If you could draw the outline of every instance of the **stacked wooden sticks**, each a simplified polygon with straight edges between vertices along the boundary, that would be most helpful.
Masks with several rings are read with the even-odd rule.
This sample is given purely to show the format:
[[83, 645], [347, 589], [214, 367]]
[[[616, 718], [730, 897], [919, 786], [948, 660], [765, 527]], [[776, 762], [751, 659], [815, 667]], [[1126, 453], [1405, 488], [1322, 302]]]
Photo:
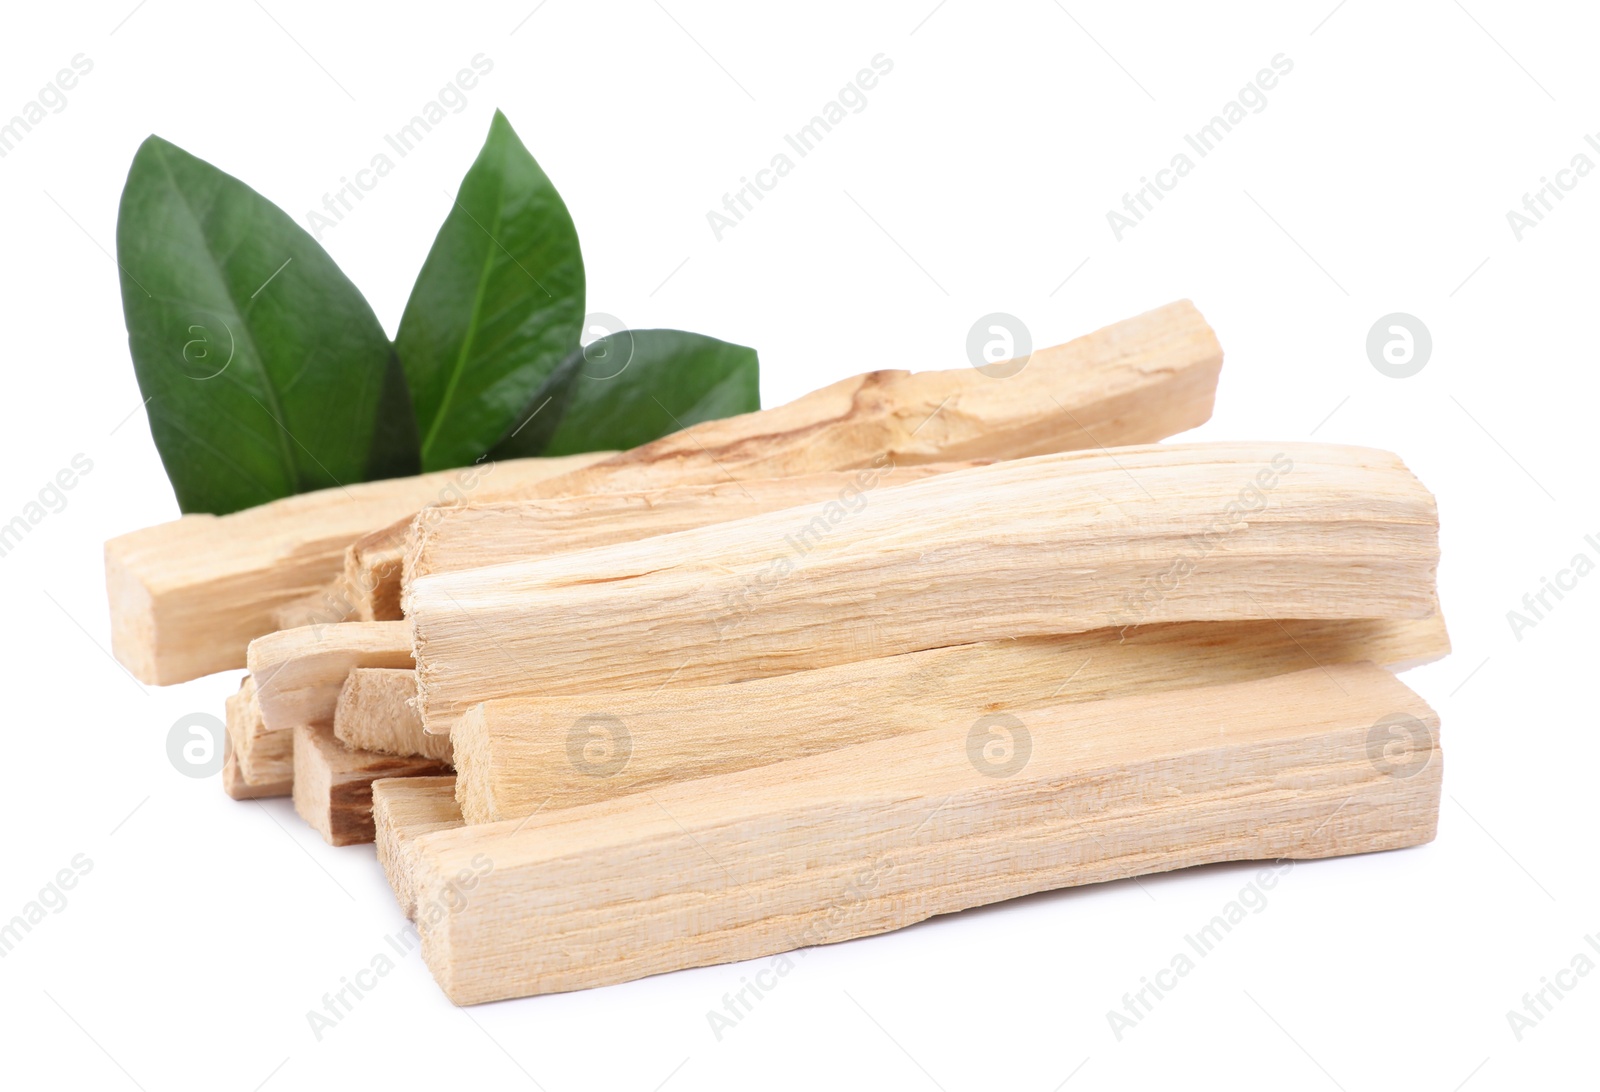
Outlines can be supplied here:
[[628, 453], [506, 464], [301, 496], [224, 518], [188, 517], [107, 544], [116, 654], [146, 682], [172, 682], [228, 667], [250, 669], [228, 706], [225, 787], [235, 798], [286, 795], [331, 844], [374, 842], [439, 983], [458, 1004], [582, 987], [856, 937], [1018, 894], [1223, 860], [1327, 856], [1415, 845], [1433, 838], [1442, 776], [1436, 714], [1390, 673], [1449, 652], [1436, 600], [1437, 520], [1433, 498], [1392, 454], [1307, 443], [1155, 444], [1209, 418], [1222, 352], [1193, 306], [1181, 302], [1034, 355], [1009, 379], [962, 372], [871, 372], [770, 410], [696, 426]]

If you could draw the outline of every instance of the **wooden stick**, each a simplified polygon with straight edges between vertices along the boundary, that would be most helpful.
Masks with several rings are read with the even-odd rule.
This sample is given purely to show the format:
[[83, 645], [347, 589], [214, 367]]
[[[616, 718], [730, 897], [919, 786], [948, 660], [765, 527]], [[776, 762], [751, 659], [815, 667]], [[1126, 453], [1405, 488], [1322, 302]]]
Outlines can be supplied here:
[[222, 784], [226, 794], [234, 800], [246, 800], [289, 795], [292, 787], [291, 780], [262, 784], [253, 784], [246, 780], [241, 772], [237, 756], [230, 747], [224, 762], [222, 773]]
[[295, 727], [295, 745], [293, 799], [296, 812], [321, 834], [326, 843], [337, 846], [373, 842], [375, 833], [372, 815], [372, 783], [379, 779], [447, 774], [444, 764], [425, 759], [385, 755], [349, 749], [335, 739], [331, 725], [322, 723]]
[[350, 672], [339, 696], [333, 719], [334, 734], [342, 743], [352, 748], [411, 757], [421, 757], [448, 763], [452, 760], [450, 737], [426, 734], [412, 704], [415, 697], [415, 674], [413, 670], [388, 668], [358, 668]]
[[459, 1005], [602, 985], [676, 969], [747, 959], [892, 930], [933, 916], [1040, 891], [1222, 861], [1322, 857], [1427, 843], [1435, 834], [1441, 779], [1437, 715], [1393, 676], [1369, 664], [1337, 666], [1231, 685], [1037, 709], [1011, 726], [951, 723], [926, 731], [521, 820], [438, 831], [415, 839], [415, 887], [424, 958], [448, 996]]
[[333, 719], [341, 690], [352, 669], [364, 667], [407, 668], [413, 666], [409, 636], [405, 623], [385, 622], [310, 626], [271, 633], [249, 643], [248, 664], [256, 683], [258, 701], [267, 730], [280, 730]]
[[241, 789], [256, 790], [246, 795], [228, 792], [238, 799], [289, 795], [293, 773], [293, 732], [268, 730], [263, 720], [253, 677], [246, 675], [241, 682], [240, 689], [225, 700], [225, 733], [229, 744], [230, 760]]
[[334, 624], [341, 622], [357, 620], [352, 605], [354, 597], [342, 589], [341, 576], [327, 587], [320, 589], [316, 592], [290, 601], [279, 607], [273, 612], [274, 630], [296, 629], [308, 626]]
[[351, 605], [351, 620], [397, 620], [402, 617], [400, 597], [402, 593], [401, 577], [407, 545], [407, 532], [416, 516], [391, 523], [360, 538], [345, 551], [343, 573], [325, 594], [345, 596]]
[[415, 777], [378, 779], [372, 783], [372, 813], [375, 830], [375, 846], [378, 859], [408, 920], [415, 917], [415, 893], [411, 886], [414, 864], [413, 845], [418, 836], [438, 830], [451, 829], [464, 825], [455, 798], [454, 778], [447, 776], [421, 776]]
[[499, 700], [474, 706], [453, 727], [459, 803], [466, 822], [485, 823], [594, 802], [682, 781], [742, 770], [926, 729], [930, 726], [1074, 702], [1215, 685], [1364, 660], [1400, 669], [1444, 656], [1450, 648], [1441, 616], [1417, 620], [1198, 622], [948, 647], [715, 687]]
[[511, 491], [607, 457], [605, 452], [559, 458], [516, 460], [306, 493], [221, 517], [196, 514], [114, 538], [106, 544], [105, 557], [114, 654], [141, 682], [165, 686], [217, 671], [245, 667], [247, 642], [276, 628], [276, 614], [283, 606], [319, 591], [342, 570], [344, 549], [358, 536], [432, 505], [447, 504], [479, 490]]
[[[829, 499], [854, 490], [857, 471], [835, 471], [772, 479], [756, 478], [637, 492], [579, 494], [559, 498], [488, 502], [426, 510], [413, 520], [365, 535], [346, 551], [343, 587], [361, 590], [351, 593], [356, 616], [369, 620], [400, 620], [403, 616], [401, 599], [404, 582], [416, 574], [479, 567], [628, 541]], [[971, 461], [886, 469], [880, 488], [983, 464]], [[472, 512], [465, 521], [452, 518], [458, 509]]]
[[[582, 495], [567, 498], [464, 505], [432, 512], [415, 520], [408, 540], [403, 579], [567, 553], [716, 524], [806, 504], [853, 500], [860, 492], [861, 470], [800, 475], [788, 478], [752, 479], [639, 492]], [[888, 488], [984, 464], [967, 462], [884, 468], [873, 488]]]
[[259, 720], [259, 707], [255, 699], [254, 681], [251, 676], [246, 675], [241, 679], [239, 689], [225, 699], [225, 736], [231, 753], [236, 753], [243, 745], [246, 735], [250, 732], [253, 722]]
[[1438, 522], [1433, 499], [1395, 456], [1374, 450], [1321, 445], [1179, 444], [1038, 457], [962, 471], [828, 505], [787, 510], [676, 534], [532, 561], [420, 577], [409, 588], [407, 604], [417, 661], [419, 711], [429, 732], [451, 724], [472, 704], [497, 698], [720, 684], [954, 644], [1174, 621], [1425, 617], [1434, 612]]
[[[1181, 301], [1031, 355], [1021, 372], [1001, 380], [969, 368], [930, 372], [878, 371], [843, 380], [780, 407], [697, 425], [560, 478], [520, 487], [492, 499], [508, 500], [656, 490], [669, 487], [878, 467], [1021, 457], [1042, 453], [1153, 442], [1197, 426], [1209, 418], [1222, 356], [1214, 335], [1192, 304]], [[404, 557], [408, 525], [403, 521], [368, 536], [347, 555], [346, 572], [363, 618], [395, 618], [391, 578]]]
[[[355, 618], [368, 621], [397, 620], [401, 618], [401, 581], [404, 557], [404, 538], [396, 535], [393, 523], [357, 539], [346, 551], [341, 581], [355, 607]], [[401, 520], [399, 524], [409, 527], [411, 520]]]
[[[1223, 354], [1213, 333], [1191, 302], [1180, 301], [1107, 327], [1067, 343], [1034, 351], [1021, 372], [1000, 380], [967, 367], [933, 372], [876, 371], [834, 383], [784, 406], [696, 425], [576, 472], [558, 487], [569, 492], [617, 492], [726, 480], [730, 466], [736, 477], [788, 477], [796, 474], [868, 467], [886, 453], [894, 466], [979, 459], [1009, 459], [1044, 453], [1154, 442], [1198, 426], [1209, 418]], [[534, 485], [529, 496], [551, 496], [546, 485]]]

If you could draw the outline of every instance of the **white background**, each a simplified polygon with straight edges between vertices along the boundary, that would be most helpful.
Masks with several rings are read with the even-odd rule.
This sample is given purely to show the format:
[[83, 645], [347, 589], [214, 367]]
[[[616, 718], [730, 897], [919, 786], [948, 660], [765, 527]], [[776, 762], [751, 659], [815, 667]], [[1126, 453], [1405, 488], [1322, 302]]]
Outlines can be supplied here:
[[[79, 452], [94, 469], [0, 566], [8, 724], [0, 919], [9, 919], [80, 852], [94, 863], [67, 902], [0, 962], [0, 1080], [7, 1085], [161, 1089], [414, 1087], [1057, 1089], [1145, 1087], [1491, 1089], [1594, 1086], [1600, 973], [1587, 978], [1518, 1042], [1505, 1016], [1600, 933], [1595, 857], [1595, 642], [1600, 576], [1587, 578], [1519, 641], [1505, 615], [1600, 534], [1593, 482], [1595, 249], [1600, 177], [1588, 177], [1518, 242], [1505, 216], [1600, 131], [1593, 11], [1495, 0], [1204, 5], [1033, 0], [754, 5], [693, 0], [351, 6], [292, 0], [8, 5], [0, 38], [0, 116], [20, 108], [78, 52], [95, 68], [0, 164], [1, 523]], [[1105, 1017], [1250, 881], [1254, 866], [1217, 867], [1030, 898], [808, 953], [743, 1022], [717, 1040], [706, 1017], [754, 966], [711, 967], [588, 992], [454, 1010], [414, 955], [318, 1042], [305, 1017], [404, 925], [369, 848], [328, 849], [281, 801], [242, 805], [172, 769], [164, 739], [180, 714], [220, 711], [234, 673], [161, 690], [138, 685], [110, 660], [100, 549], [105, 538], [177, 515], [143, 416], [125, 341], [112, 248], [118, 195], [134, 148], [154, 131], [235, 174], [302, 219], [480, 52], [495, 71], [323, 241], [393, 332], [414, 274], [498, 105], [562, 190], [583, 236], [592, 309], [757, 346], [765, 405], [870, 367], [961, 368], [968, 327], [988, 311], [1016, 313], [1044, 346], [1186, 295], [1217, 329], [1227, 354], [1215, 418], [1194, 437], [1343, 441], [1395, 449], [1438, 495], [1443, 523], [1442, 593], [1456, 654], [1407, 678], [1443, 715], [1447, 770], [1438, 841], [1413, 851], [1297, 865], [1256, 914], [1120, 1042]], [[1280, 52], [1295, 66], [1255, 113], [1119, 243], [1105, 216]], [[705, 216], [880, 52], [894, 72], [734, 230], [717, 242]], [[1363, 347], [1374, 320], [1396, 310], [1421, 317], [1435, 340], [1428, 367], [1404, 381], [1378, 375]]]

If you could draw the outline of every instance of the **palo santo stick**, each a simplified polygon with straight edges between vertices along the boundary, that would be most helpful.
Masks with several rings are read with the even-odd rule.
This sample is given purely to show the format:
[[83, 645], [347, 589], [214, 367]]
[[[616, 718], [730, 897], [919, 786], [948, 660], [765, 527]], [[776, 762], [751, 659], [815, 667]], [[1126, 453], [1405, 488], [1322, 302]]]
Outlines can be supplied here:
[[[964, 462], [826, 472], [771, 479], [753, 479], [639, 492], [588, 494], [565, 498], [466, 505], [433, 511], [414, 522], [407, 538], [403, 580], [436, 572], [480, 567], [625, 542], [827, 500], [851, 501], [866, 488], [886, 488], [984, 464]], [[379, 597], [395, 595], [392, 618], [402, 617], [398, 598], [403, 581], [396, 578], [392, 588], [380, 588]]]
[[412, 670], [388, 668], [358, 668], [350, 672], [340, 693], [333, 718], [334, 735], [343, 743], [352, 748], [411, 757], [422, 757], [449, 763], [453, 757], [449, 736], [426, 735], [412, 704], [415, 695], [415, 674]]
[[[224, 763], [222, 773], [222, 785], [227, 795], [236, 800], [244, 800], [289, 795], [292, 787], [292, 735], [284, 733], [274, 735], [265, 733], [255, 695], [253, 679], [247, 675], [241, 681], [240, 689], [225, 700]], [[242, 755], [253, 751], [255, 765], [248, 777]], [[287, 737], [289, 745], [280, 757], [275, 746], [281, 737]]]
[[1449, 646], [1442, 617], [1415, 620], [1197, 622], [947, 647], [715, 687], [499, 700], [474, 706], [455, 724], [450, 737], [456, 757], [458, 799], [466, 822], [484, 823], [590, 803], [677, 782], [727, 773], [923, 730], [931, 724], [972, 722], [981, 717], [1075, 702], [1224, 684], [1342, 663], [1369, 661], [1398, 669], [1447, 655]]
[[330, 724], [302, 725], [294, 729], [295, 745], [293, 800], [296, 812], [321, 834], [327, 844], [339, 846], [373, 842], [372, 785], [377, 779], [447, 774], [445, 765], [427, 759], [380, 754], [349, 749], [335, 739]]
[[548, 459], [525, 459], [310, 492], [221, 517], [197, 514], [113, 538], [105, 546], [114, 656], [143, 683], [167, 685], [222, 670], [244, 667], [247, 642], [276, 628], [277, 610], [318, 591], [342, 571], [344, 549], [359, 536], [431, 505], [452, 503], [474, 488], [512, 491], [605, 458], [608, 452]]
[[[342, 574], [324, 594], [348, 604], [350, 620], [388, 621], [401, 619], [401, 581], [407, 541], [407, 530], [418, 516], [405, 518], [368, 533], [355, 541], [345, 550]], [[423, 509], [421, 515], [442, 509]]]
[[241, 773], [237, 755], [232, 751], [231, 745], [224, 762], [222, 773], [222, 782], [224, 790], [228, 796], [235, 800], [246, 800], [289, 795], [292, 787], [290, 779], [264, 784], [253, 784], [247, 781]]
[[1424, 617], [1434, 612], [1438, 539], [1434, 500], [1394, 455], [1369, 449], [1303, 444], [1175, 444], [1037, 457], [952, 473], [858, 498], [853, 508], [833, 502], [573, 554], [417, 578], [406, 598], [417, 662], [419, 711], [429, 732], [451, 725], [471, 704], [496, 698], [719, 684], [956, 644], [1173, 621]]
[[293, 600], [274, 610], [274, 630], [294, 629], [312, 625], [323, 625], [356, 620], [353, 604], [355, 597], [343, 587], [342, 576], [336, 578], [332, 584], [312, 594]]
[[259, 707], [256, 703], [254, 682], [251, 676], [245, 675], [241, 680], [238, 690], [225, 699], [225, 735], [230, 753], [237, 753], [255, 722], [259, 720]]
[[[225, 700], [225, 733], [229, 743], [229, 759], [234, 767], [235, 775], [242, 784], [256, 790], [251, 796], [271, 796], [288, 795], [293, 777], [293, 737], [291, 731], [268, 731], [262, 717], [253, 676], [246, 675], [241, 682], [240, 689]], [[229, 790], [229, 794], [241, 799], [246, 798]]]
[[371, 621], [401, 619], [401, 580], [404, 556], [403, 543], [396, 540], [393, 532], [386, 527], [357, 539], [345, 552], [342, 585], [351, 597], [357, 619]]
[[[1212, 332], [1192, 304], [1182, 300], [1058, 346], [1033, 352], [1020, 372], [1002, 380], [969, 368], [929, 372], [878, 371], [843, 380], [782, 406], [697, 425], [565, 476], [482, 499], [509, 500], [654, 490], [670, 487], [876, 467], [1022, 457], [1042, 453], [1153, 442], [1197, 426], [1210, 417], [1222, 353]], [[407, 527], [404, 521], [367, 536], [347, 554], [346, 573], [362, 618], [395, 618], [391, 575], [404, 558]]]
[[251, 641], [248, 651], [249, 668], [256, 681], [257, 698], [267, 730], [281, 730], [315, 722], [332, 721], [343, 685], [352, 670], [362, 667], [410, 668], [413, 664], [409, 636], [404, 622], [321, 624], [271, 633]]
[[421, 776], [417, 777], [379, 779], [372, 784], [372, 809], [377, 857], [407, 919], [415, 918], [415, 893], [411, 886], [411, 877], [414, 872], [413, 845], [419, 835], [464, 825], [455, 798], [454, 778], [447, 776]]
[[[736, 477], [788, 477], [796, 474], [867, 467], [885, 453], [895, 466], [977, 459], [1008, 459], [1061, 451], [1155, 442], [1199, 425], [1209, 418], [1223, 354], [1213, 333], [1191, 302], [1179, 301], [1062, 344], [1034, 351], [1020, 372], [1000, 380], [969, 367], [931, 372], [878, 371], [840, 381], [780, 407], [699, 424], [575, 472], [555, 487], [576, 492], [617, 492], [727, 479], [729, 467]], [[528, 495], [548, 496], [547, 485], [534, 485]]]
[[741, 960], [883, 932], [941, 914], [1041, 891], [1221, 861], [1320, 857], [1391, 849], [1428, 842], [1435, 834], [1441, 779], [1437, 715], [1392, 675], [1371, 665], [1335, 665], [1263, 680], [1035, 710], [996, 740], [955, 721], [918, 733], [511, 822], [437, 831], [415, 840], [418, 920], [425, 960], [450, 999], [460, 1005], [614, 983], [664, 971]]
[[387, 528], [356, 541], [346, 552], [345, 586], [369, 590], [354, 597], [361, 618], [400, 620], [403, 583], [418, 574], [478, 567], [625, 542], [836, 498], [852, 499], [864, 488], [884, 488], [982, 464], [976, 461], [891, 467], [886, 466], [798, 475], [786, 478], [756, 478], [637, 492], [597, 493], [550, 499], [479, 503], [430, 510], [408, 524], [404, 538]]

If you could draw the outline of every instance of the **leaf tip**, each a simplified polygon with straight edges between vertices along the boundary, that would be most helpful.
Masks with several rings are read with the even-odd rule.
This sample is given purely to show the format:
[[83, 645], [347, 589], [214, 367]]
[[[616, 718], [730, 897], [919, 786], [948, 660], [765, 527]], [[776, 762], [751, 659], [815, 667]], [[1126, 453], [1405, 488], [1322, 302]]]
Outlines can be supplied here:
[[176, 145], [157, 134], [151, 133], [141, 142], [135, 154], [135, 159], [153, 153], [163, 153], [178, 149]]

